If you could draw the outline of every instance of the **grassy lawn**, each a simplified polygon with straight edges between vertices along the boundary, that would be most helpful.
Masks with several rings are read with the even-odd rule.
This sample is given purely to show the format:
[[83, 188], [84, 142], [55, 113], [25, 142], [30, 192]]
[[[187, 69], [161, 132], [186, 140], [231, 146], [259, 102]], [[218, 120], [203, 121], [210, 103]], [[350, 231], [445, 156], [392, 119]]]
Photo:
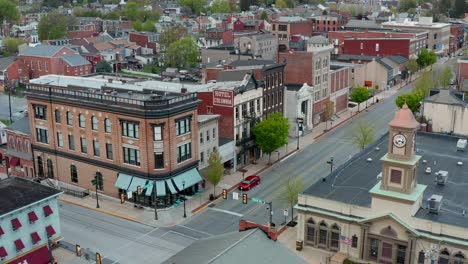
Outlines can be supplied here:
[[10, 123], [10, 121], [9, 120], [1, 119], [0, 118], [0, 122], [1, 122], [6, 125], [9, 125]]
[[162, 70], [159, 66], [152, 64], [148, 64], [146, 65], [140, 70], [147, 73], [159, 74], [163, 71]]

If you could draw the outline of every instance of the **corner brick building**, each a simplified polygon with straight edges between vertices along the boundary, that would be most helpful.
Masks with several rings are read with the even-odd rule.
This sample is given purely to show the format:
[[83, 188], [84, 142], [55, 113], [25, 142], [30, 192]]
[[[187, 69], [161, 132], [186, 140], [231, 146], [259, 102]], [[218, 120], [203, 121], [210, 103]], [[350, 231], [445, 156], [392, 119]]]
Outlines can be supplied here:
[[[160, 206], [172, 205], [181, 191], [189, 194], [198, 191], [198, 183], [202, 180], [197, 170], [198, 162], [198, 137], [197, 114], [198, 99], [196, 94], [171, 93], [145, 89], [123, 82], [100, 82], [80, 77], [49, 76], [32, 80], [27, 89], [28, 107], [32, 137], [33, 156], [35, 161], [36, 175], [52, 175], [46, 170], [53, 170], [54, 178], [67, 186], [95, 190], [91, 181], [96, 178], [99, 192], [118, 198], [122, 193], [136, 202], [147, 205], [154, 205], [154, 196], [158, 197]], [[143, 190], [139, 195], [136, 190]]]

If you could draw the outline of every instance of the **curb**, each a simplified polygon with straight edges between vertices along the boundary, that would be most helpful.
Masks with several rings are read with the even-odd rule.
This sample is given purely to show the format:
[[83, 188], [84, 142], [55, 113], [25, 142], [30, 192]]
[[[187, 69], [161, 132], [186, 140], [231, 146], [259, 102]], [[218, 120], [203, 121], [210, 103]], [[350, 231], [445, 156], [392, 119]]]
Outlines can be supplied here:
[[[268, 164], [259, 170], [254, 173], [253, 174], [253, 175], [257, 175], [262, 173], [266, 170], [273, 166], [275, 164], [279, 162], [288, 157], [294, 153], [297, 152], [297, 149], [294, 150], [288, 153], [284, 156], [278, 160], [275, 161], [268, 165]], [[208, 205], [209, 205], [218, 201], [222, 199], [222, 198], [220, 195], [219, 197], [212, 201], [208, 201], [196, 208], [191, 211], [193, 215], [200, 213], [202, 211], [208, 207]], [[229, 192], [230, 192], [235, 189], [239, 186], [240, 182], [238, 182], [226, 190]]]
[[129, 217], [119, 214], [114, 213], [106, 210], [104, 210], [97, 208], [91, 207], [81, 204], [64, 199], [59, 197], [58, 200], [63, 202], [77, 206], [88, 209], [92, 210], [105, 214], [116, 217], [126, 220], [141, 224], [147, 225], [147, 224]]

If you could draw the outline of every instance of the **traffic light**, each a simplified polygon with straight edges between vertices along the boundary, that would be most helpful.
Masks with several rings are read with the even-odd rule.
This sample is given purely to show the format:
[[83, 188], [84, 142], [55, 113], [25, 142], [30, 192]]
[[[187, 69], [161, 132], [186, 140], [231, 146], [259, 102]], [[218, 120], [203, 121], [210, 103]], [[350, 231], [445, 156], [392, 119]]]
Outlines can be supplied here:
[[244, 193], [242, 197], [242, 200], [244, 204], [247, 204], [248, 200], [248, 197], [246, 193]]
[[223, 199], [227, 199], [228, 193], [226, 189], [223, 189], [222, 194]]
[[121, 204], [125, 203], [125, 194], [123, 193], [121, 193], [120, 198]]
[[100, 253], [96, 252], [96, 264], [102, 264], [102, 258]]
[[141, 195], [142, 191], [142, 187], [140, 186], [138, 186], [137, 189], [137, 195]]

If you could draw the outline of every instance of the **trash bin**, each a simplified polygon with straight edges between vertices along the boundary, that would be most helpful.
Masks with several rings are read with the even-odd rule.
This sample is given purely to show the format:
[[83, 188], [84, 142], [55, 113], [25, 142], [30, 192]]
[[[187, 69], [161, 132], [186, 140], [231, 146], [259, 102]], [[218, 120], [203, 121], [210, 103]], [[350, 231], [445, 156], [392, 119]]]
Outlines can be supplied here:
[[296, 243], [296, 249], [297, 251], [301, 251], [303, 248], [303, 241], [301, 240], [297, 240]]
[[209, 200], [212, 201], [214, 200], [214, 195], [212, 194], [209, 195]]

